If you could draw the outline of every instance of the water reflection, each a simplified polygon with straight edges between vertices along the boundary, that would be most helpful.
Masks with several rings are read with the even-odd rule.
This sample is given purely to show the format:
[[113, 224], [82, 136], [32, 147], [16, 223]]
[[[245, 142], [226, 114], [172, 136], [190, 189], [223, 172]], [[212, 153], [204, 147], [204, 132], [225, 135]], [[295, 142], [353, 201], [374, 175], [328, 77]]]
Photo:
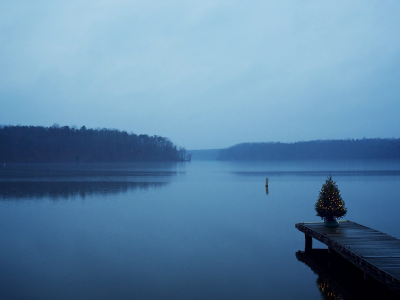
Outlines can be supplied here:
[[337, 300], [341, 299], [345, 300], [362, 299], [400, 299], [400, 295], [396, 294], [372, 278], [364, 279], [364, 275], [362, 271], [336, 253], [328, 253], [328, 249], [314, 249], [307, 251], [296, 251], [296, 258], [310, 268], [318, 276], [316, 283], [321, 295], [321, 299]]
[[144, 190], [164, 187], [178, 175], [184, 173], [179, 171], [176, 164], [170, 164], [166, 163], [162, 164], [115, 164], [10, 164], [0, 169], [0, 199], [26, 199], [37, 198], [66, 199], [78, 196], [82, 198], [93, 195], [113, 195], [134, 190]]
[[248, 171], [230, 172], [233, 174], [241, 176], [251, 176], [256, 177], [261, 176], [266, 177], [295, 176], [326, 176], [330, 173], [333, 176], [351, 176], [349, 177], [356, 176], [400, 176], [400, 170], [359, 170], [355, 171], [349, 170], [344, 170], [342, 171]]
[[321, 298], [325, 300], [338, 300], [343, 299], [339, 294], [335, 293], [335, 290], [329, 284], [325, 282], [319, 277], [318, 278], [316, 282], [318, 286], [319, 290], [321, 294]]
[[48, 182], [44, 181], [30, 182], [23, 181], [25, 182], [0, 182], [0, 200], [15, 199], [36, 199], [49, 198], [54, 200], [61, 199], [68, 199], [78, 196], [84, 199], [86, 196], [99, 195], [113, 195], [135, 190], [145, 190], [149, 189], [160, 188], [168, 184], [168, 182], [144, 182], [98, 181], [76, 182], [62, 182], [58, 181]]
[[0, 171], [0, 181], [11, 181], [15, 180], [18, 181], [25, 180], [29, 181], [33, 180], [37, 181], [52, 180], [52, 181], [59, 180], [72, 180], [76, 179], [95, 180], [104, 179], [111, 180], [122, 177], [125, 179], [129, 179], [141, 177], [165, 177], [176, 176], [179, 172], [170, 170], [140, 170], [96, 169], [76, 169], [58, 168], [54, 169], [40, 168], [35, 169], [10, 169]]

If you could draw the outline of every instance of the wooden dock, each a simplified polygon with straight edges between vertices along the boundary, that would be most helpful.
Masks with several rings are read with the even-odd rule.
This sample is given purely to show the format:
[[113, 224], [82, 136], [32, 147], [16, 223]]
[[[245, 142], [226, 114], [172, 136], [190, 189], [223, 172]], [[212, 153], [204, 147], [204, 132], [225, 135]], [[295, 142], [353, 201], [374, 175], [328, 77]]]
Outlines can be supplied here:
[[305, 234], [305, 251], [312, 249], [312, 238], [313, 238], [327, 245], [329, 250], [336, 252], [351, 262], [363, 271], [365, 278], [372, 277], [379, 281], [391, 289], [400, 294], [400, 240], [386, 234], [351, 221], [339, 221], [340, 226], [336, 227], [326, 227], [323, 222], [303, 223], [294, 224], [297, 229]]

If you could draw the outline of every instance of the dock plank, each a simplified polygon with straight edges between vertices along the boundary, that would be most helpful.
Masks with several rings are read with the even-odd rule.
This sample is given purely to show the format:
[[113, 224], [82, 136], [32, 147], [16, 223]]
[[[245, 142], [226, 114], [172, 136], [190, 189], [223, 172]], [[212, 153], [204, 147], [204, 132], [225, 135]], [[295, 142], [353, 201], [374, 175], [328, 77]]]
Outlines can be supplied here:
[[400, 294], [400, 240], [387, 234], [350, 221], [340, 221], [340, 226], [336, 227], [326, 227], [323, 222], [305, 223], [298, 223], [294, 226], [306, 235], [326, 244], [331, 249], [335, 251], [361, 269], [367, 274], [376, 279], [390, 288]]

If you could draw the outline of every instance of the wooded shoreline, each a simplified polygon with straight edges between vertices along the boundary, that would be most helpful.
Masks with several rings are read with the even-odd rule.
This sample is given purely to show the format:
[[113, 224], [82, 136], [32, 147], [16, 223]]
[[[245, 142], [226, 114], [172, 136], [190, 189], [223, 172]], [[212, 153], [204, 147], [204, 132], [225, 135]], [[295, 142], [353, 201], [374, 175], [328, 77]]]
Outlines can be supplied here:
[[281, 160], [330, 160], [363, 159], [400, 159], [400, 139], [378, 139], [340, 140], [326, 140], [304, 141], [292, 143], [246, 143], [238, 144], [228, 148], [220, 150], [216, 159], [219, 160], [234, 161]]
[[87, 129], [84, 125], [79, 129], [67, 126], [61, 127], [56, 124], [50, 127], [32, 126], [0, 126], [0, 163], [19, 162], [120, 162], [143, 161], [190, 161], [191, 155], [187, 153], [186, 149], [175, 145], [167, 138], [155, 135], [151, 136], [144, 134], [137, 135], [114, 129]]

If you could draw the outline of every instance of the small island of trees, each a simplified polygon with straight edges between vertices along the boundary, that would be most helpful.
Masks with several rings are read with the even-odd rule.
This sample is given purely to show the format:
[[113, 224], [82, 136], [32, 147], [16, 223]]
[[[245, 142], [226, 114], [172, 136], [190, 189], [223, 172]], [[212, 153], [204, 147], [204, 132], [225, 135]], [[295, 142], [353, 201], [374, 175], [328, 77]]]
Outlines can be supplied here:
[[60, 127], [57, 123], [50, 127], [34, 126], [0, 126], [0, 162], [4, 163], [11, 162], [113, 162], [148, 161], [190, 161], [191, 157], [183, 147], [178, 147], [167, 138], [155, 135], [151, 136], [144, 134], [139, 135], [113, 129], [87, 129], [84, 125], [80, 128], [66, 126]]

